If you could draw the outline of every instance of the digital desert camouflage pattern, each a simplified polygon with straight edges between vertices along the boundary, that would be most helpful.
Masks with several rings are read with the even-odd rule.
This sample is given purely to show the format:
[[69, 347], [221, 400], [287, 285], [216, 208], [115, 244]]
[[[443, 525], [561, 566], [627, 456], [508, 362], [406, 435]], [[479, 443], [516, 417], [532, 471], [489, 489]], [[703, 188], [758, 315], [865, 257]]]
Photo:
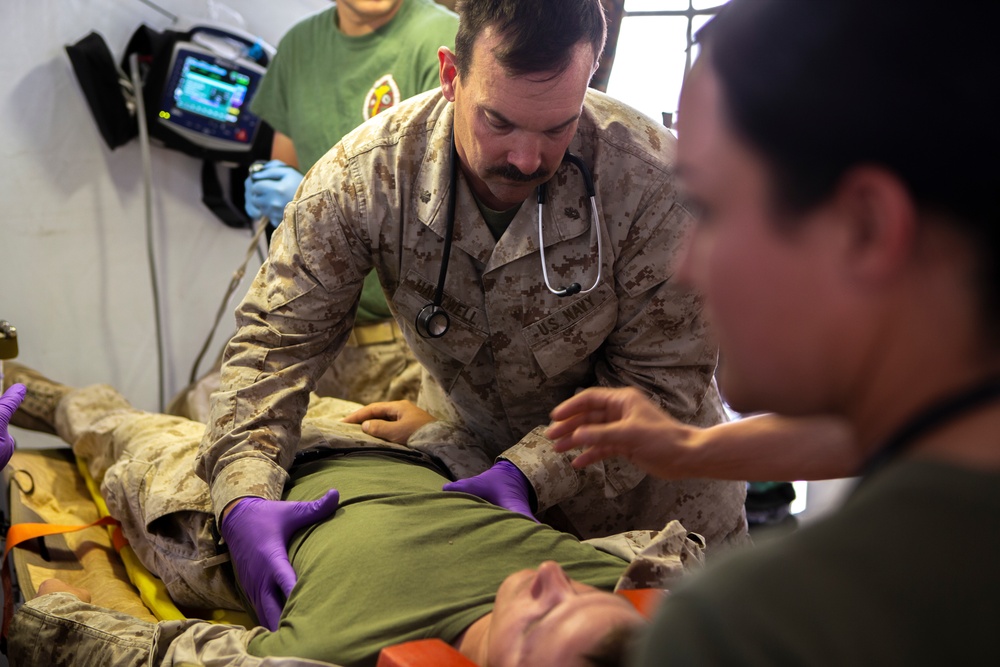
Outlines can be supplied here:
[[[432, 425], [433, 438], [418, 430], [409, 444], [430, 451], [466, 476], [483, 470], [499, 456], [513, 461], [533, 484], [540, 517], [586, 538], [635, 529], [659, 529], [674, 517], [705, 536], [709, 545], [746, 540], [743, 482], [711, 481], [670, 482], [651, 479], [627, 462], [613, 461], [578, 471], [570, 467], [571, 454], [555, 454], [541, 432], [554, 405], [587, 386], [638, 386], [679, 420], [705, 426], [725, 419], [713, 378], [718, 353], [707, 335], [699, 299], [670, 279], [691, 219], [678, 200], [670, 172], [675, 140], [665, 129], [626, 106], [596, 91], [588, 91], [578, 131], [570, 146], [593, 172], [604, 252], [601, 283], [591, 292], [562, 298], [549, 293], [542, 280], [535, 198], [522, 206], [499, 242], [491, 235], [459, 170], [454, 233], [443, 304], [452, 319], [449, 333], [438, 339], [422, 339], [413, 327], [418, 311], [431, 301], [439, 277], [447, 220], [453, 108], [437, 90], [409, 100], [350, 133], [309, 171], [273, 239], [271, 253], [237, 311], [238, 331], [225, 351], [221, 392], [216, 396], [200, 455], [199, 476], [210, 481], [215, 512], [241, 496], [280, 497], [312, 385], [347, 340], [364, 276], [374, 266], [408, 344], [432, 380], [423, 384], [418, 404], [451, 426]], [[566, 163], [549, 182], [544, 217], [547, 268], [553, 284], [590, 283], [597, 274], [596, 241], [582, 177]]]
[[[363, 345], [346, 345], [334, 364], [318, 379], [315, 391], [318, 395], [338, 398], [364, 404], [380, 401], [417, 400], [423, 369], [413, 358], [405, 341], [400, 339]], [[177, 394], [167, 406], [166, 413], [204, 423], [208, 421], [211, 408], [211, 395], [219, 389], [221, 380], [221, 364], [217, 362], [210, 371]], [[379, 334], [389, 322], [370, 325], [355, 325], [351, 338], [357, 337], [359, 331], [375, 330]]]
[[[55, 426], [99, 484], [111, 514], [121, 521], [123, 532], [143, 564], [163, 580], [174, 602], [186, 607], [242, 609], [227, 556], [219, 548], [207, 485], [194, 474], [192, 463], [205, 425], [178, 417], [148, 413], [133, 408], [117, 391], [106, 385], [94, 385], [72, 391], [59, 402]], [[81, 601], [71, 594], [58, 593], [38, 597], [25, 603], [14, 616], [9, 636], [9, 658], [14, 665], [45, 665], [52, 667], [92, 665], [185, 667], [191, 665], [242, 665], [248, 667], [299, 667], [330, 664], [292, 657], [258, 657], [247, 654], [247, 643], [265, 629], [213, 623], [196, 619], [149, 622]], [[591, 541], [592, 546], [628, 561], [616, 588], [668, 587], [703, 562], [701, 538], [674, 521], [660, 531], [635, 531]], [[406, 448], [365, 436], [356, 425], [341, 423], [340, 418], [358, 407], [355, 403], [314, 396], [304, 422], [303, 443], [309, 446], [299, 455], [366, 448], [391, 449], [397, 456], [408, 452]], [[416, 459], [431, 463], [424, 454], [408, 451]]]

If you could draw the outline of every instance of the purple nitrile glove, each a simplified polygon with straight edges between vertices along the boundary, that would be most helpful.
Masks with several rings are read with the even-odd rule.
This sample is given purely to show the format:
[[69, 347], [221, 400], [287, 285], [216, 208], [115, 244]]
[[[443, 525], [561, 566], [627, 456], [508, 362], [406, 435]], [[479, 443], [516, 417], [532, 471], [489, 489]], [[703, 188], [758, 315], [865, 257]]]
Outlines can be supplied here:
[[254, 497], [240, 499], [224, 519], [220, 531], [228, 546], [236, 571], [238, 580], [253, 606], [262, 625], [273, 631], [277, 629], [282, 609], [296, 582], [297, 578], [288, 558], [288, 545], [295, 532], [333, 515], [339, 504], [339, 492], [332, 489], [321, 498], [310, 502], [286, 501], [272, 501]]
[[536, 521], [531, 509], [531, 487], [526, 477], [512, 462], [501, 460], [479, 475], [445, 484], [442, 488], [443, 491], [451, 491], [462, 492], [479, 497], [493, 504], [524, 515]]
[[0, 398], [0, 470], [9, 462], [14, 450], [14, 438], [8, 433], [8, 427], [12, 416], [25, 397], [26, 388], [23, 384], [15, 383], [6, 390]]
[[299, 171], [279, 160], [270, 160], [258, 169], [252, 169], [245, 181], [245, 211], [252, 218], [266, 217], [275, 227], [281, 222], [285, 206], [293, 199], [299, 185], [304, 177]]

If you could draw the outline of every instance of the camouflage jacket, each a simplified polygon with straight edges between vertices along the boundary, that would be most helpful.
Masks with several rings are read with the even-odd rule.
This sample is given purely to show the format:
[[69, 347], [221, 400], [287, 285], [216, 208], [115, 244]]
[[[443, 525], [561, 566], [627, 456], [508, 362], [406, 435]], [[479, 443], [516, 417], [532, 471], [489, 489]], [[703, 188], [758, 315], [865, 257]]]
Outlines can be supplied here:
[[[589, 90], [577, 133], [568, 148], [591, 167], [603, 245], [601, 283], [591, 292], [564, 298], [550, 294], [543, 283], [535, 199], [522, 206], [499, 241], [494, 240], [459, 169], [453, 239], [443, 301], [452, 325], [444, 337], [428, 340], [417, 335], [414, 318], [432, 299], [439, 275], [447, 223], [453, 106], [433, 90], [376, 117], [347, 136], [308, 172], [273, 239], [270, 255], [237, 311], [238, 331], [225, 350], [221, 392], [215, 396], [208, 429], [199, 454], [198, 474], [210, 482], [216, 512], [244, 494], [278, 499], [298, 443], [309, 390], [348, 339], [365, 274], [374, 267], [405, 338], [433, 381], [425, 381], [419, 404], [441, 420], [414, 433], [409, 445], [440, 458], [457, 476], [475, 475], [501, 456], [515, 463], [532, 483], [540, 512], [553, 509], [559, 516], [553, 521], [585, 538], [633, 529], [659, 529], [672, 518], [709, 540], [742, 530], [743, 484], [731, 482], [665, 482], [650, 479], [626, 461], [611, 461], [580, 472], [569, 467], [570, 456], [555, 454], [542, 434], [550, 409], [581, 388], [597, 385], [639, 387], [678, 419], [704, 426], [724, 417], [713, 379], [717, 351], [707, 338], [699, 300], [670, 279], [691, 219], [678, 201], [669, 168], [674, 152], [674, 137], [646, 117], [601, 93]], [[596, 231], [582, 177], [566, 162], [549, 182], [544, 217], [546, 267], [552, 283], [590, 285], [597, 273]]]

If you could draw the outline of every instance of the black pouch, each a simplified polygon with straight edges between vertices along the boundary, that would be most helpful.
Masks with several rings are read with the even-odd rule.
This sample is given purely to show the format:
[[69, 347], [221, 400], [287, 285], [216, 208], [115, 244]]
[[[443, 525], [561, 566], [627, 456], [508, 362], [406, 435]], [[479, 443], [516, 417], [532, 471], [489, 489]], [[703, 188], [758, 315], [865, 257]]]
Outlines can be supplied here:
[[122, 87], [132, 88], [124, 72], [120, 72], [104, 39], [97, 32], [92, 32], [75, 44], [65, 47], [75, 74], [103, 138], [111, 150], [126, 143], [138, 135], [138, 127], [133, 104], [131, 110]]

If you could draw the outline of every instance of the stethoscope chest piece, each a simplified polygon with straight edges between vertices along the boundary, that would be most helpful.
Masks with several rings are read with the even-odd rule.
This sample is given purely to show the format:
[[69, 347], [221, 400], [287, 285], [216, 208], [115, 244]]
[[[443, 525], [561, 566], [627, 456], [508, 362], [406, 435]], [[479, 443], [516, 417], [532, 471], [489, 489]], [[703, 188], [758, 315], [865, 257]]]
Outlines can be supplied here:
[[450, 326], [450, 318], [446, 311], [441, 306], [434, 303], [428, 303], [419, 311], [415, 322], [418, 335], [424, 338], [440, 338], [447, 332]]

